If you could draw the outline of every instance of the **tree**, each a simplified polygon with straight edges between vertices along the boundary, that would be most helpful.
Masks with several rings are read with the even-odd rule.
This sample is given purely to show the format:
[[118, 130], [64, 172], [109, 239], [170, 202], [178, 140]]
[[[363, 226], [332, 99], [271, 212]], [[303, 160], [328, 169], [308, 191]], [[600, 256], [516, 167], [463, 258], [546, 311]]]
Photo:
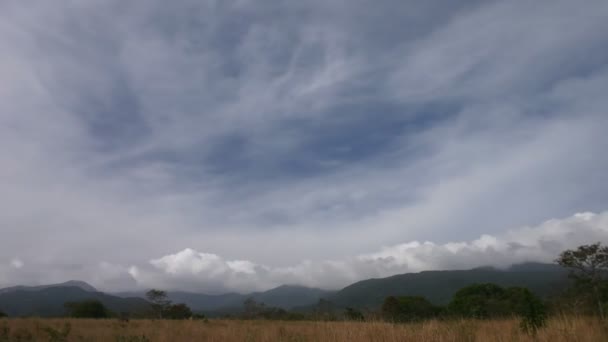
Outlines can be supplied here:
[[454, 295], [452, 300], [448, 306], [449, 311], [454, 314], [465, 317], [480, 318], [486, 318], [498, 316], [503, 316], [512, 311], [508, 309], [509, 303], [505, 301], [507, 297], [505, 289], [497, 285], [490, 283], [473, 284], [460, 289]]
[[558, 295], [552, 296], [549, 301], [550, 309], [549, 311], [558, 312], [565, 314], [577, 316], [589, 316], [597, 314], [597, 306], [593, 297], [588, 291], [582, 291], [577, 285], [568, 287]]
[[268, 306], [260, 302], [256, 302], [253, 298], [249, 297], [243, 303], [243, 313], [239, 316], [244, 319], [257, 319], [280, 320], [297, 320], [305, 318], [301, 313], [289, 312], [283, 308]]
[[151, 303], [153, 308], [157, 313], [159, 318], [162, 319], [163, 317], [163, 313], [171, 306], [171, 302], [168, 298], [166, 291], [159, 290], [155, 289], [152, 289], [146, 292], [146, 297]]
[[448, 306], [448, 309], [450, 313], [465, 317], [480, 318], [504, 317], [516, 314], [524, 316], [544, 312], [544, 305], [541, 300], [526, 288], [518, 287], [514, 287], [504, 288], [491, 283], [486, 283], [482, 284], [473, 284], [465, 287], [456, 292]]
[[385, 299], [381, 308], [382, 315], [384, 318], [386, 320], [395, 322], [397, 320], [400, 310], [399, 302], [397, 298], [398, 297], [390, 296], [386, 298]]
[[539, 329], [546, 325], [547, 314], [545, 306], [542, 301], [528, 290], [524, 289], [525, 291], [522, 292], [523, 296], [519, 313], [522, 317], [520, 326], [523, 331], [534, 336], [535, 336], [538, 330]]
[[172, 319], [186, 319], [190, 318], [194, 315], [193, 314], [191, 310], [186, 304], [182, 303], [178, 304], [170, 305], [166, 310], [165, 314], [165, 318]]
[[393, 322], [405, 322], [421, 320], [435, 316], [439, 311], [437, 307], [436, 307], [425, 298], [420, 296], [403, 296], [397, 297], [391, 296], [386, 298], [381, 308], [384, 318]]
[[83, 300], [85, 301], [73, 302], [68, 302], [63, 305], [67, 309], [69, 317], [80, 318], [106, 318], [110, 316], [109, 312], [106, 308], [100, 301], [96, 300]]
[[0, 311], [0, 318], [7, 317], [8, 317], [8, 315], [2, 311]]
[[605, 317], [603, 305], [608, 281], [606, 280], [608, 276], [608, 246], [603, 246], [598, 242], [590, 245], [583, 245], [574, 250], [567, 250], [561, 253], [558, 259], [556, 260], [558, 264], [570, 270], [570, 277], [574, 279], [577, 286], [583, 291], [589, 291], [592, 295], [596, 303], [599, 314], [603, 320]]

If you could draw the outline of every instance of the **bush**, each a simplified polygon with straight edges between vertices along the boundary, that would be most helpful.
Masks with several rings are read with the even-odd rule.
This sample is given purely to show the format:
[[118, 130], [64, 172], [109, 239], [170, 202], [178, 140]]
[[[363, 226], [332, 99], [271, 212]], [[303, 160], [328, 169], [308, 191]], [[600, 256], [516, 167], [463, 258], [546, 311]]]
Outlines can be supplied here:
[[110, 316], [109, 312], [101, 302], [97, 300], [87, 300], [79, 302], [69, 302], [65, 304], [65, 308], [66, 308], [70, 317], [79, 318], [106, 318]]
[[535, 296], [527, 289], [524, 296], [520, 314], [522, 316], [522, 320], [520, 324], [521, 329], [526, 333], [533, 335], [536, 335], [538, 330], [546, 325], [547, 315], [545, 306], [539, 298]]
[[191, 310], [186, 304], [181, 303], [179, 304], [170, 305], [165, 312], [164, 317], [170, 319], [187, 319], [192, 318], [193, 314]]
[[436, 307], [425, 298], [420, 296], [404, 296], [398, 297], [390, 296], [385, 299], [381, 309], [383, 317], [388, 321], [399, 322], [405, 322], [422, 320], [436, 316], [439, 312], [440, 308]]
[[510, 313], [509, 304], [505, 299], [507, 298], [505, 289], [497, 285], [489, 283], [483, 284], [475, 284], [467, 286], [457, 291], [454, 296], [448, 307], [449, 311], [453, 314], [464, 317], [477, 318], [486, 318], [504, 316]]
[[487, 283], [485, 284], [474, 284], [463, 288], [456, 292], [448, 307], [450, 313], [458, 316], [472, 318], [489, 318], [506, 317], [514, 315], [523, 315], [530, 310], [532, 304], [536, 310], [544, 310], [544, 306], [539, 298], [527, 289], [519, 287], [511, 287], [506, 289], [494, 284]]

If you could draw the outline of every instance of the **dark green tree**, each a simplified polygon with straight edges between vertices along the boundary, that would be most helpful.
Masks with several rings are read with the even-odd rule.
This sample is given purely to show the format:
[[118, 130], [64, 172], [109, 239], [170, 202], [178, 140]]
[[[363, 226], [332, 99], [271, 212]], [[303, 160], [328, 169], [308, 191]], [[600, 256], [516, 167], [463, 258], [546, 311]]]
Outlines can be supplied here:
[[400, 312], [400, 308], [398, 299], [394, 296], [386, 297], [382, 305], [381, 310], [382, 315], [385, 320], [394, 322], [397, 321], [398, 316]]
[[426, 298], [419, 296], [403, 296], [397, 297], [391, 296], [386, 298], [381, 308], [384, 319], [394, 322], [405, 322], [422, 320], [436, 316], [440, 310], [429, 302]]
[[519, 313], [522, 318], [520, 326], [524, 332], [535, 336], [538, 330], [546, 325], [547, 315], [545, 306], [540, 299], [527, 289], [524, 289], [519, 307]]
[[567, 250], [561, 253], [559, 257], [556, 261], [562, 266], [570, 270], [570, 277], [575, 280], [575, 285], [581, 293], [587, 292], [591, 294], [597, 306], [598, 313], [603, 320], [605, 318], [604, 307], [607, 298], [608, 280], [608, 246], [603, 246], [599, 242], [589, 245], [583, 245], [573, 250]]
[[8, 315], [2, 311], [0, 311], [0, 318], [7, 317], [8, 317]]
[[252, 298], [247, 298], [243, 304], [243, 314], [239, 317], [246, 319], [256, 319], [279, 320], [300, 320], [305, 317], [300, 313], [290, 312], [284, 309], [276, 307], [268, 306], [261, 302], [257, 302]]
[[159, 290], [155, 289], [152, 289], [146, 292], [146, 297], [151, 304], [152, 308], [161, 320], [163, 317], [163, 313], [171, 306], [171, 302], [168, 298], [166, 291]]
[[587, 316], [596, 315], [598, 312], [597, 306], [595, 302], [594, 297], [589, 291], [585, 291], [574, 284], [557, 295], [550, 297], [549, 303], [549, 311], [554, 312], [558, 312], [569, 315], [580, 316]]
[[69, 316], [76, 318], [106, 318], [110, 316], [109, 312], [106, 308], [100, 301], [96, 300], [84, 300], [86, 301], [72, 302], [68, 302], [64, 304]]
[[489, 283], [483, 284], [474, 284], [463, 288], [456, 292], [452, 300], [448, 306], [449, 313], [462, 317], [481, 318], [487, 318], [502, 317], [514, 315], [519, 315], [528, 318], [533, 321], [531, 324], [536, 324], [545, 314], [545, 308], [540, 298], [539, 298], [526, 288], [518, 287], [503, 288], [497, 285]]
[[457, 291], [448, 306], [449, 312], [459, 316], [477, 318], [486, 318], [498, 316], [504, 316], [510, 312], [509, 303], [505, 301], [507, 295], [505, 289], [497, 285], [488, 283], [482, 284], [473, 284], [465, 287]]
[[167, 307], [164, 317], [170, 319], [186, 319], [190, 318], [194, 315], [193, 314], [190, 308], [185, 304], [183, 303], [179, 303], [181, 304], [174, 304]]

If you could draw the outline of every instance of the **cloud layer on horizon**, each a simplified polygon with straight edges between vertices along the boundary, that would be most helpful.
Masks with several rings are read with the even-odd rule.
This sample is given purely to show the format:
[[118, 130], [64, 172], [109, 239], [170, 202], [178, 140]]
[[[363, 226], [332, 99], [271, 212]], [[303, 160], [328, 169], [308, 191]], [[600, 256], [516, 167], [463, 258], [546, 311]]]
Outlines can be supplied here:
[[428, 270], [443, 270], [466, 269], [484, 266], [505, 267], [522, 262], [553, 262], [562, 251], [593, 241], [608, 241], [608, 211], [599, 214], [581, 213], [565, 219], [553, 219], [534, 227], [526, 227], [510, 230], [497, 236], [485, 235], [471, 241], [450, 242], [442, 244], [415, 241], [384, 247], [380, 251], [340, 260], [306, 261], [287, 267], [274, 267], [256, 264], [247, 260], [227, 260], [218, 255], [198, 252], [190, 248], [150, 261], [150, 265], [144, 268], [133, 266], [127, 271], [141, 288], [157, 287], [195, 291], [202, 289], [215, 292], [228, 291], [245, 292], [255, 290], [265, 290], [285, 284], [297, 284], [328, 289], [338, 289], [360, 280]]
[[[599, 214], [589, 213], [580, 213], [564, 219], [553, 219], [531, 227], [527, 226], [509, 230], [499, 235], [483, 235], [474, 240], [450, 242], [442, 244], [414, 241], [383, 247], [379, 251], [336, 260], [307, 260], [285, 267], [275, 267], [246, 260], [230, 260], [215, 254], [200, 252], [190, 248], [151, 260], [147, 264], [124, 266], [102, 262], [90, 270], [87, 280], [106, 288], [110, 283], [116, 289], [127, 290], [157, 288], [211, 293], [236, 292], [246, 293], [256, 290], [265, 290], [286, 284], [292, 284], [329, 289], [338, 289], [360, 280], [428, 270], [443, 270], [466, 269], [484, 266], [503, 268], [514, 264], [528, 262], [543, 262], [552, 263], [562, 251], [595, 241], [608, 241], [608, 211]], [[0, 276], [17, 276], [25, 264], [16, 258], [0, 269]]]
[[[474, 241], [482, 235], [510, 241], [504, 230], [578, 212], [604, 212], [608, 207], [608, 114], [608, 35], [608, 2], [594, 0], [581, 4], [563, 0], [547, 6], [538, 2], [464, 1], [309, 1], [305, 2], [205, 1], [30, 1], [9, 0], [0, 2], [0, 196], [2, 245], [0, 259], [0, 285], [59, 281], [80, 277], [108, 290], [157, 283], [173, 287], [209, 286], [209, 290], [263, 288], [284, 281], [331, 287], [362, 277], [419, 269], [416, 263], [433, 268], [434, 263], [406, 256], [427, 251], [440, 260], [452, 241]], [[217, 280], [200, 281], [181, 274], [193, 268], [217, 271]], [[591, 230], [582, 229], [574, 240], [588, 243], [598, 240]], [[126, 273], [131, 264], [140, 272], [135, 279]], [[364, 254], [383, 262], [360, 263]], [[332, 279], [332, 266], [345, 268]], [[418, 245], [402, 241], [433, 241]], [[181, 259], [189, 266], [174, 266]], [[395, 257], [391, 264], [382, 255]], [[453, 267], [438, 261], [437, 267]]]

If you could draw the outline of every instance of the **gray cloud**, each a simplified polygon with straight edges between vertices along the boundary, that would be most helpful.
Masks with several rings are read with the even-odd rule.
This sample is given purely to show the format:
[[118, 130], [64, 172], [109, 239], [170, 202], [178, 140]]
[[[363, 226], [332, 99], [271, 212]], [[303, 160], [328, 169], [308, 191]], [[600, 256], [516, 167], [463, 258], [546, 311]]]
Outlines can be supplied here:
[[[143, 277], [165, 277], [145, 266], [148, 260], [189, 248], [222, 258], [204, 261], [228, 269], [225, 260], [249, 260], [258, 274], [310, 263], [306, 271], [325, 276], [326, 260], [342, 260], [405, 241], [432, 241], [439, 247], [450, 241], [471, 241], [484, 234], [502, 236], [504, 229], [585, 211], [603, 212], [608, 204], [608, 161], [601, 157], [608, 146], [605, 90], [608, 85], [606, 22], [608, 7], [603, 1], [590, 1], [583, 5], [567, 1], [553, 2], [551, 7], [522, 2], [467, 1], [458, 3], [391, 1], [381, 2], [314, 1], [303, 3], [231, 1], [131, 2], [116, 1], [6, 2], [0, 3], [0, 75], [0, 197], [2, 242], [0, 284], [84, 278], [111, 289], [136, 285], [126, 270], [137, 264]], [[278, 280], [295, 281], [300, 278], [268, 276], [256, 280], [237, 272], [229, 282], [223, 275], [209, 283], [209, 289], [263, 287]], [[403, 271], [372, 263], [350, 277], [318, 283], [327, 286], [370, 274]], [[187, 287], [193, 280], [179, 278], [166, 285]], [[9, 266], [14, 258], [24, 263], [17, 271]], [[181, 256], [200, 259], [196, 251]], [[596, 238], [581, 234], [580, 241]]]
[[340, 260], [304, 261], [291, 266], [277, 267], [257, 264], [246, 260], [227, 260], [218, 255], [198, 252], [190, 248], [149, 261], [151, 265], [142, 267], [133, 266], [126, 270], [141, 287], [187, 288], [194, 291], [201, 288], [211, 291], [231, 290], [245, 292], [252, 289], [263, 290], [283, 284], [298, 284], [333, 289], [337, 289], [359, 280], [374, 277], [383, 277], [395, 274], [428, 270], [461, 269], [490, 265], [504, 267], [517, 263], [532, 261], [553, 262], [563, 250], [593, 241], [605, 241], [608, 237], [608, 211], [600, 214], [582, 213], [563, 219], [553, 219], [533, 227], [523, 227], [507, 231], [497, 236], [483, 235], [473, 241], [462, 241], [440, 244], [415, 241], [384, 247], [379, 251]]

